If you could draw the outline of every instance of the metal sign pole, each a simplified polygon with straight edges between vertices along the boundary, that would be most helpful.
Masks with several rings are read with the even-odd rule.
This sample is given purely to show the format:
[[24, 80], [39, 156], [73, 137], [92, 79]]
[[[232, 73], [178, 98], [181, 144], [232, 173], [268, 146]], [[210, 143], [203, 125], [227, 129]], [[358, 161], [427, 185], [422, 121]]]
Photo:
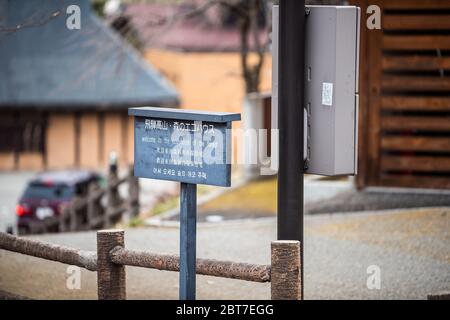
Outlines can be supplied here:
[[279, 161], [278, 184], [278, 240], [299, 240], [301, 245], [301, 265], [302, 290], [301, 295], [303, 299], [303, 254], [304, 250], [303, 233], [303, 195], [304, 149], [303, 145], [304, 139], [304, 55], [305, 33], [305, 0], [280, 0], [279, 9], [279, 72], [278, 76], [279, 86], [279, 112], [278, 116], [279, 126]]
[[180, 204], [180, 253], [179, 296], [180, 300], [195, 300], [196, 282], [196, 236], [197, 204], [196, 197], [197, 185], [189, 183], [181, 183]]

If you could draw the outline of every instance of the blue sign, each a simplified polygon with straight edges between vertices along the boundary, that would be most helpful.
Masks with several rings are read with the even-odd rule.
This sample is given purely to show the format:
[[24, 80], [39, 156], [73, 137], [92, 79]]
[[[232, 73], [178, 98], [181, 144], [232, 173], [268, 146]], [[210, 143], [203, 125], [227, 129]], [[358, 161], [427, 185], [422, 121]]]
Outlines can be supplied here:
[[134, 176], [155, 179], [168, 180], [194, 184], [202, 184], [224, 186], [230, 186], [231, 168], [231, 121], [240, 119], [240, 115], [233, 113], [221, 113], [162, 108], [143, 107], [129, 109], [129, 115], [135, 115]]

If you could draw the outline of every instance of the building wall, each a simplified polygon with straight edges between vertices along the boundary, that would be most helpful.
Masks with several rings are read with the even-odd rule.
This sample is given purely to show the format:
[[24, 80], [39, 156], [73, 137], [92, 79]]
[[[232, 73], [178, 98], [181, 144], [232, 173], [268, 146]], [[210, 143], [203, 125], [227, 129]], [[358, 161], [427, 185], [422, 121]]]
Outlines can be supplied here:
[[100, 154], [99, 149], [100, 145], [99, 140], [99, 118], [97, 113], [83, 113], [80, 117], [80, 138], [79, 136], [80, 150], [79, 163], [81, 167], [88, 168], [96, 168], [99, 163]]
[[124, 131], [121, 114], [116, 113], [106, 113], [104, 116], [103, 144], [103, 150], [102, 163], [105, 167], [108, 163], [110, 152], [114, 152], [118, 155], [120, 160], [122, 164], [126, 157], [126, 153], [123, 147], [124, 146], [123, 139], [123, 129]]
[[9, 111], [2, 111], [0, 114], [0, 170], [10, 170], [14, 169], [15, 165], [15, 160], [14, 153], [11, 151], [15, 148], [9, 144], [11, 138], [12, 140], [11, 133], [11, 129], [16, 126], [16, 119], [13, 112]]
[[134, 117], [128, 117], [127, 120], [128, 121], [127, 128], [127, 132], [126, 137], [127, 135], [127, 157], [128, 163], [133, 163], [134, 161]]
[[41, 170], [44, 166], [44, 156], [42, 153], [36, 152], [23, 152], [25, 153], [20, 153], [18, 157], [18, 165], [20, 169], [25, 170]]
[[72, 113], [62, 113], [58, 114], [52, 113], [48, 117], [48, 123], [46, 135], [46, 163], [48, 168], [58, 169], [74, 167], [76, 162], [75, 151], [76, 146], [75, 123], [75, 115]]
[[1, 152], [0, 155], [0, 170], [4, 171], [9, 170], [13, 170], [15, 167], [15, 163], [14, 154], [11, 152]]
[[107, 166], [110, 152], [116, 152], [119, 158], [119, 164], [126, 165], [133, 162], [134, 127], [132, 118], [127, 115], [127, 110], [119, 112], [108, 111], [100, 113], [96, 112], [87, 112], [77, 113], [69, 112], [61, 113], [49, 112], [46, 118], [45, 143], [45, 152], [35, 152], [31, 151], [15, 153], [11, 151], [0, 152], [0, 171], [15, 170], [33, 170], [56, 169], [84, 168], [89, 169], [103, 169]]
[[[173, 83], [177, 89], [181, 97], [181, 108], [231, 112], [242, 112], [242, 106], [245, 93], [245, 89], [241, 74], [240, 54], [237, 52], [208, 52], [204, 53], [194, 52], [177, 52], [161, 49], [150, 49], [145, 54], [146, 59]], [[261, 74], [261, 80], [260, 91], [270, 91], [271, 87], [271, 58], [270, 54], [266, 54], [264, 63]]]
[[[356, 179], [358, 188], [373, 187], [384, 187], [450, 189], [450, 79], [445, 68], [450, 68], [450, 56], [435, 54], [450, 49], [450, 1], [431, 0], [425, 1], [374, 1], [353, 0], [349, 2], [360, 7], [363, 14], [369, 5], [378, 5], [382, 11], [381, 29], [369, 29], [361, 26], [359, 80], [359, 153], [358, 173]], [[431, 17], [430, 12], [439, 13]]]

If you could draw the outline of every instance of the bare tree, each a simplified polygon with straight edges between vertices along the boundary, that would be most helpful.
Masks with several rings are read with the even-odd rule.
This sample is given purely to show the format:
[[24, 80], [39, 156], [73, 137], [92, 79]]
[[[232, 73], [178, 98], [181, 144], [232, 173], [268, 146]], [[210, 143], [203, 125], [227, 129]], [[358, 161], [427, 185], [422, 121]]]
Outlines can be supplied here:
[[[264, 0], [250, 0], [241, 2], [240, 1], [240, 6], [244, 6], [244, 10], [238, 11], [244, 13], [240, 15], [240, 47], [242, 73], [245, 83], [245, 89], [246, 93], [259, 92], [261, 77], [261, 71], [264, 61], [266, 46], [261, 45], [260, 40], [260, 29], [258, 21], [259, 13], [261, 12]], [[257, 57], [256, 63], [252, 64], [249, 61], [250, 33], [253, 40], [253, 44]]]

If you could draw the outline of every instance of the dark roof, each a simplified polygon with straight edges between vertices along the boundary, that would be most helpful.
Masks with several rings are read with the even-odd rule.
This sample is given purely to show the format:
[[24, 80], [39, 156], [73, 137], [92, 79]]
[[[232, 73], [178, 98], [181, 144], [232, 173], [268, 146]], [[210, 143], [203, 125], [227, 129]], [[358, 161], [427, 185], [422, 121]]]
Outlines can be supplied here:
[[167, 119], [188, 120], [193, 121], [197, 121], [214, 122], [221, 123], [240, 120], [242, 116], [238, 113], [218, 112], [212, 112], [200, 110], [190, 110], [184, 109], [182, 110], [165, 108], [147, 107], [141, 107], [137, 108], [129, 108], [127, 114], [140, 117], [147, 117]]
[[[226, 52], [235, 52], [240, 50], [240, 32], [238, 26], [224, 26], [218, 23], [219, 18], [214, 15], [214, 9], [219, 8], [216, 6], [208, 10], [204, 14], [200, 14], [193, 17], [183, 19], [179, 18], [194, 10], [186, 4], [168, 4], [134, 3], [126, 5], [123, 14], [130, 18], [133, 26], [137, 31], [140, 39], [144, 46], [148, 48], [162, 48], [183, 51], [188, 51], [209, 52], [213, 51]], [[259, 34], [261, 44], [267, 43], [269, 36], [267, 30], [261, 30]], [[254, 48], [253, 38], [250, 36], [249, 43], [250, 50]], [[174, 23], [169, 21], [175, 16]], [[170, 22], [164, 23], [165, 19]]]
[[[37, 1], [23, 0], [0, 0], [0, 108], [23, 106], [66, 108], [71, 107], [81, 108], [86, 107], [126, 107], [150, 104], [156, 105], [173, 106], [178, 105], [178, 96], [176, 90], [132, 48], [124, 41], [91, 11], [89, 0], [41, 0]], [[77, 4], [81, 10], [81, 30], [69, 30], [66, 26], [66, 20], [71, 15], [66, 13], [67, 6]]]

